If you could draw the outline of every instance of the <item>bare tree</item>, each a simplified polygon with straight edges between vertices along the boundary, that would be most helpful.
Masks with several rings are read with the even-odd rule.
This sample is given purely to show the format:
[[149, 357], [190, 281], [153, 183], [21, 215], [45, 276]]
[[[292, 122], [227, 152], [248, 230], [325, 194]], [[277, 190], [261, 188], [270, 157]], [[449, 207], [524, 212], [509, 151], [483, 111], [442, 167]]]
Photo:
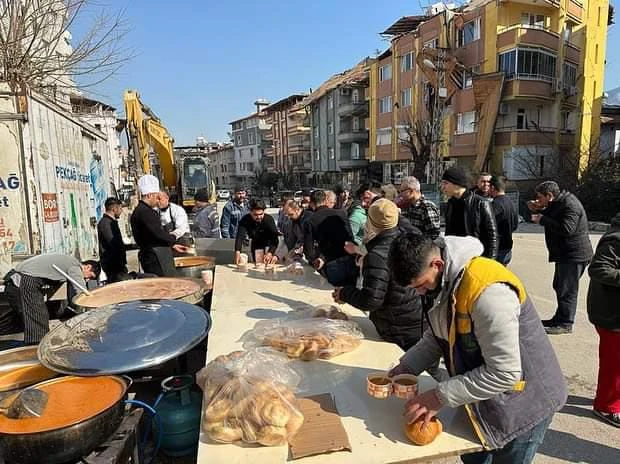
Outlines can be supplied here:
[[[112, 12], [106, 5], [90, 0], [0, 0], [0, 81], [6, 81], [13, 92], [23, 95], [29, 88], [54, 97], [57, 92], [66, 93], [98, 84], [115, 74], [124, 63], [134, 54], [123, 46], [123, 39], [128, 31], [123, 17], [124, 11]], [[74, 38], [70, 30], [84, 31]]]
[[429, 121], [419, 120], [415, 121], [410, 113], [408, 113], [406, 119], [402, 124], [398, 132], [398, 141], [410, 151], [411, 155], [411, 159], [414, 163], [413, 175], [420, 180], [426, 180], [427, 167], [431, 159], [432, 153], [432, 135], [431, 124]]

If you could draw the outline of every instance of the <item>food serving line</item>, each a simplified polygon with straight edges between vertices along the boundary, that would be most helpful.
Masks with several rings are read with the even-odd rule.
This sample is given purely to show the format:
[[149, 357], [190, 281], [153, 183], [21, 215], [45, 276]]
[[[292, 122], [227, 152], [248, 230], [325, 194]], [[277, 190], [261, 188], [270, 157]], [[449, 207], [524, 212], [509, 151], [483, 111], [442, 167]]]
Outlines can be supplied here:
[[[445, 408], [438, 414], [445, 430], [432, 443], [418, 447], [409, 441], [404, 432], [403, 414], [404, 400], [399, 398], [375, 399], [367, 393], [367, 379], [377, 372], [384, 372], [397, 362], [402, 352], [396, 345], [382, 341], [365, 313], [345, 304], [341, 309], [360, 327], [364, 337], [359, 346], [354, 350], [329, 359], [319, 359], [307, 362], [296, 360], [290, 362], [301, 378], [296, 397], [324, 394], [331, 394], [352, 449], [296, 459], [301, 464], [341, 462], [372, 463], [392, 463], [425, 461], [447, 456], [454, 456], [482, 450], [462, 407], [456, 410]], [[302, 307], [332, 303], [331, 288], [320, 276], [307, 268], [303, 275], [291, 275], [282, 265], [269, 272], [250, 264], [246, 272], [232, 265], [218, 266], [214, 285], [212, 307], [212, 328], [209, 335], [207, 357], [208, 361], [244, 348], [243, 340], [259, 321], [283, 317], [291, 311]], [[203, 431], [199, 445], [198, 464], [273, 463], [291, 461], [288, 445], [267, 447], [237, 443], [225, 444], [213, 442]], [[420, 392], [432, 388], [435, 380], [423, 373], [418, 379]], [[330, 440], [315, 433], [314, 438]], [[298, 434], [305, 434], [303, 425]], [[206, 419], [203, 413], [203, 427]]]

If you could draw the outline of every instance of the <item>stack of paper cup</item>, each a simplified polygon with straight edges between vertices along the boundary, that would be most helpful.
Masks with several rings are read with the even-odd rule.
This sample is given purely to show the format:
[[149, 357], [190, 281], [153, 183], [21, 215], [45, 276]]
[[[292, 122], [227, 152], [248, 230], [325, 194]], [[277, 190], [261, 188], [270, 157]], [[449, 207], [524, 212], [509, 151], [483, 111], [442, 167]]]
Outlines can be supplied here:
[[248, 255], [245, 253], [241, 253], [239, 259], [239, 263], [238, 265], [241, 270], [247, 270], [248, 260]]
[[255, 250], [255, 263], [258, 267], [258, 265], [262, 265], [264, 262], [264, 254], [265, 254], [263, 249], [259, 249]]
[[205, 270], [201, 272], [202, 278], [207, 287], [207, 288], [211, 288], [213, 284], [213, 271], [211, 270]]

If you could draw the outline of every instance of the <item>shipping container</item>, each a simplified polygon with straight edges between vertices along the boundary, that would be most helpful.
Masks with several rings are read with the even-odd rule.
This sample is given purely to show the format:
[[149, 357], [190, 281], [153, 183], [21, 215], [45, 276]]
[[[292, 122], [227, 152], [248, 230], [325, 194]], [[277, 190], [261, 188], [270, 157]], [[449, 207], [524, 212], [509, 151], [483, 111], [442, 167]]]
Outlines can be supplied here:
[[81, 260], [96, 258], [98, 253], [96, 225], [104, 212], [104, 203], [110, 192], [110, 170], [106, 136], [102, 132], [78, 119], [62, 107], [35, 94], [17, 98], [6, 88], [0, 87], [0, 279], [12, 266], [13, 261], [41, 253], [63, 253], [72, 255]]

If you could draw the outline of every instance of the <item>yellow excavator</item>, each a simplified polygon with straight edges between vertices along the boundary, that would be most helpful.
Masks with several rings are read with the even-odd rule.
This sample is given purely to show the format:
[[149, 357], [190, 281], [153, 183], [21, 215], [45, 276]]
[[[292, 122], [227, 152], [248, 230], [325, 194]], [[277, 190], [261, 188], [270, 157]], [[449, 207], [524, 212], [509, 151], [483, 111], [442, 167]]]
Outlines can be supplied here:
[[124, 102], [126, 117], [126, 128], [129, 140], [129, 149], [133, 151], [141, 175], [146, 174], [155, 174], [150, 157], [152, 151], [156, 154], [161, 172], [161, 179], [165, 188], [178, 195], [178, 203], [190, 211], [195, 205], [193, 196], [198, 189], [208, 187], [211, 201], [216, 202], [216, 191], [212, 169], [208, 158], [197, 156], [185, 157], [175, 160], [173, 144], [174, 140], [162, 122], [149, 107], [143, 104], [137, 91], [128, 89], [124, 94]]

